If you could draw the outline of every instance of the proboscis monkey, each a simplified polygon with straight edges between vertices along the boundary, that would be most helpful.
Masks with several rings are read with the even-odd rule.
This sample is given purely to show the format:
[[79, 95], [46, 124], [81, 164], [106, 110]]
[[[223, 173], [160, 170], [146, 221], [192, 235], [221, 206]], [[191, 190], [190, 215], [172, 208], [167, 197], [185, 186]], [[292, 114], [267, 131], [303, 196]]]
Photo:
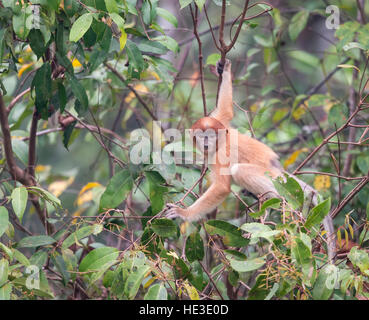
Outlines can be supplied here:
[[[212, 211], [225, 200], [231, 190], [231, 180], [241, 186], [254, 195], [264, 199], [279, 196], [271, 180], [284, 174], [277, 154], [270, 148], [260, 141], [240, 133], [229, 125], [233, 117], [232, 85], [231, 62], [227, 59], [223, 67], [218, 64], [217, 69], [220, 75], [223, 71], [217, 106], [208, 117], [204, 117], [195, 122], [191, 128], [191, 134], [198, 149], [202, 152], [210, 167], [212, 183], [203, 195], [187, 208], [182, 208], [174, 204], [167, 204], [166, 216], [170, 218], [179, 217], [186, 220], [195, 220]], [[328, 235], [329, 258], [333, 259], [335, 252], [334, 233], [332, 220], [328, 214], [323, 223]], [[315, 190], [294, 176], [292, 177], [300, 184], [303, 190], [311, 194], [313, 204], [317, 205], [317, 196]]]

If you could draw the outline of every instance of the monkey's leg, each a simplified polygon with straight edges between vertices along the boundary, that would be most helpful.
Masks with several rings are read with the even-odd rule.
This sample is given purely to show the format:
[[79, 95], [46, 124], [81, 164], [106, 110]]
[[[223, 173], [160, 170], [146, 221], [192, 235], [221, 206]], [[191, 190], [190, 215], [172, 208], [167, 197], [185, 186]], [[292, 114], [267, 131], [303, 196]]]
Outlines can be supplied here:
[[278, 196], [278, 193], [273, 185], [271, 177], [267, 176], [268, 171], [264, 168], [260, 166], [252, 164], [240, 163], [238, 164], [234, 164], [231, 168], [231, 174], [234, 181], [239, 185], [245, 188], [249, 192], [256, 196], [260, 196], [262, 195], [268, 198]]

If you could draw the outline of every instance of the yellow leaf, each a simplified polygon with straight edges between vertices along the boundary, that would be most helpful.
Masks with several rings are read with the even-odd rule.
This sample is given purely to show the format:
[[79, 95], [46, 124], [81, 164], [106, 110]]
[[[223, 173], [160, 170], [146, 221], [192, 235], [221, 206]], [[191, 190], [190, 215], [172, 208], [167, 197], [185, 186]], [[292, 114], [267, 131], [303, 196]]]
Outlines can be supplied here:
[[285, 160], [284, 165], [285, 170], [286, 168], [294, 163], [296, 163], [295, 162], [300, 154], [303, 152], [307, 152], [308, 150], [307, 148], [304, 148], [297, 150], [292, 153], [289, 158]]
[[340, 230], [338, 230], [337, 233], [337, 239], [338, 247], [341, 248], [342, 246], [342, 239]]
[[330, 177], [325, 175], [317, 175], [314, 180], [314, 188], [318, 191], [322, 190], [326, 190], [330, 188], [331, 184]]
[[71, 60], [73, 68], [77, 68], [82, 67], [82, 65], [77, 58], [73, 58], [75, 59]]
[[[140, 93], [148, 93], [148, 90], [146, 86], [140, 83], [136, 85], [135, 84], [134, 89]], [[125, 102], [128, 103], [129, 103], [135, 98], [135, 94], [132, 92], [130, 92], [125, 99]]]
[[31, 63], [26, 64], [21, 67], [18, 72], [18, 78], [20, 78], [25, 71], [31, 67], [34, 63], [35, 62], [31, 62]]
[[325, 102], [323, 109], [324, 107], [324, 111], [328, 113], [331, 108], [335, 105], [335, 103], [329, 100], [326, 100], [326, 104]]
[[299, 107], [295, 110], [293, 111], [292, 116], [295, 118], [293, 119], [299, 120], [306, 112], [305, 108], [302, 106]]
[[338, 65], [338, 67], [343, 68], [353, 68], [357, 70], [359, 73], [360, 71], [361, 70], [357, 67], [353, 65], [345, 64], [342, 64]]
[[60, 7], [63, 11], [64, 9], [64, 0], [61, 0], [60, 4], [59, 5], [59, 9]]
[[120, 39], [119, 40], [120, 46], [120, 50], [121, 52], [124, 48], [126, 44], [127, 38], [127, 34], [124, 29], [120, 29], [121, 33]]
[[144, 285], [143, 288], [146, 289], [155, 281], [155, 278], [154, 277], [150, 278]]
[[159, 81], [160, 79], [159, 75], [154, 71], [150, 71], [150, 73], [155, 79]]
[[85, 203], [93, 200], [93, 194], [92, 190], [88, 190], [82, 194], [78, 195], [77, 200], [77, 205], [80, 206]]
[[96, 187], [101, 186], [101, 184], [97, 182], [90, 182], [88, 183], [84, 186], [82, 188], [79, 193], [79, 195], [80, 195], [86, 191]]
[[40, 173], [46, 171], [50, 169], [50, 166], [38, 165], [35, 167], [35, 172], [38, 173]]
[[345, 243], [348, 243], [349, 241], [349, 237], [348, 233], [346, 229], [344, 229], [345, 237]]
[[258, 105], [256, 104], [254, 104], [249, 107], [249, 108], [251, 112], [257, 112], [258, 108]]
[[55, 181], [49, 185], [48, 189], [51, 193], [57, 197], [58, 197], [64, 192], [67, 187], [73, 183], [74, 179], [74, 177], [71, 177], [67, 180], [61, 180]]
[[350, 233], [352, 239], [354, 239], [354, 231], [351, 225], [349, 223], [348, 226]]
[[171, 251], [166, 254], [175, 258], [175, 259], [179, 259], [179, 258], [176, 252], [172, 251]]
[[200, 299], [199, 296], [198, 292], [195, 287], [192, 286], [186, 281], [184, 284], [186, 290], [188, 295], [189, 296], [191, 300], [198, 300]]

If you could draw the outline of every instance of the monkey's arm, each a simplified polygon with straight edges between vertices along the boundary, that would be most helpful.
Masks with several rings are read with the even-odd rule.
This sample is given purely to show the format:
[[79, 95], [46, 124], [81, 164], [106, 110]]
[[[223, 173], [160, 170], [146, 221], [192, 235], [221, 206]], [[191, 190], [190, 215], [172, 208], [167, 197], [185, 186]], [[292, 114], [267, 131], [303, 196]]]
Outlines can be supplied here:
[[179, 206], [172, 204], [167, 204], [168, 209], [166, 215], [168, 218], [172, 218], [179, 217], [185, 220], [195, 220], [200, 218], [204, 215], [213, 211], [216, 207], [222, 203], [230, 192], [230, 176], [224, 176], [224, 179], [219, 179], [212, 184], [205, 193], [190, 206], [186, 209], [180, 208]]
[[221, 122], [225, 127], [229, 127], [229, 123], [233, 118], [233, 98], [232, 85], [231, 66], [231, 62], [228, 60], [226, 60], [223, 71], [222, 76], [222, 80], [220, 88], [217, 106], [215, 110], [209, 115]]

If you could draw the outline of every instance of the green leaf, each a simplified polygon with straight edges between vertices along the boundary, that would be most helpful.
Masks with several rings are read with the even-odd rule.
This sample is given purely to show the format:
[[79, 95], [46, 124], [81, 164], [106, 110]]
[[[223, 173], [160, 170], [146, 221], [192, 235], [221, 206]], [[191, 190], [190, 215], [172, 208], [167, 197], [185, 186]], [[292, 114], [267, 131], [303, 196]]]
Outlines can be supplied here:
[[22, 9], [17, 15], [13, 15], [12, 20], [13, 29], [16, 35], [22, 40], [26, 40], [27, 37], [30, 30], [26, 27], [31, 27], [29, 24], [28, 19], [30, 16], [32, 11], [30, 10], [30, 6], [29, 5], [26, 9]]
[[320, 270], [319, 274], [315, 282], [312, 292], [312, 296], [314, 300], [328, 300], [332, 294], [333, 292], [334, 286], [330, 287], [331, 286], [327, 287], [328, 282], [326, 281], [329, 280], [330, 273], [325, 272], [328, 271], [330, 266], [328, 265]]
[[117, 13], [119, 12], [117, 4], [115, 0], [105, 0], [105, 4], [108, 12], [111, 13]]
[[7, 209], [5, 207], [1, 206], [0, 209], [0, 238], [3, 235], [8, 228], [9, 221], [9, 217]]
[[[291, 58], [297, 60], [300, 64], [302, 66], [309, 67], [309, 71], [311, 69], [315, 69], [318, 64], [319, 66], [320, 61], [318, 57], [305, 51], [301, 50], [293, 50], [295, 51], [290, 51], [288, 54]], [[292, 60], [291, 64], [293, 62]]]
[[12, 145], [13, 151], [18, 159], [24, 164], [27, 165], [28, 161], [28, 146], [24, 141], [17, 139], [12, 139]]
[[124, 30], [124, 26], [125, 22], [123, 18], [117, 13], [113, 13], [115, 12], [109, 14], [112, 19], [117, 25], [120, 30]]
[[238, 272], [248, 272], [256, 270], [263, 266], [265, 263], [265, 257], [259, 257], [261, 258], [248, 259], [250, 260], [243, 261], [231, 259], [230, 260], [231, 267]]
[[36, 55], [38, 59], [43, 55], [46, 49], [46, 45], [45, 47], [43, 36], [40, 30], [36, 29], [32, 29], [29, 34], [28, 36], [28, 40], [31, 48], [32, 50]]
[[296, 260], [297, 263], [302, 266], [308, 264], [310, 264], [312, 258], [312, 254], [310, 250], [301, 239], [297, 238], [296, 238], [292, 245], [291, 250], [292, 248], [292, 255]]
[[175, 53], [178, 53], [179, 51], [179, 46], [176, 40], [169, 36], [165, 35], [163, 36], [159, 36], [152, 39], [159, 42], [166, 47], [171, 51]]
[[62, 276], [64, 286], [66, 286], [68, 283], [70, 279], [70, 274], [67, 270], [66, 262], [64, 260], [62, 256], [57, 252], [53, 252], [55, 253], [51, 254], [51, 260], [54, 265]]
[[62, 112], [63, 114], [67, 101], [67, 97], [65, 88], [63, 84], [63, 83], [58, 82], [57, 84], [58, 90], [58, 101], [61, 114]]
[[288, 203], [295, 209], [296, 209], [302, 206], [304, 201], [304, 193], [300, 185], [296, 180], [291, 177], [285, 174], [284, 178], [280, 177], [275, 180], [273, 180], [273, 183], [278, 193], [287, 200]]
[[204, 257], [204, 244], [199, 232], [194, 232], [187, 238], [186, 242], [185, 253], [188, 261], [191, 262], [198, 260], [200, 260], [201, 261]]
[[134, 299], [145, 276], [151, 268], [148, 266], [143, 266], [138, 268], [137, 269], [137, 270], [132, 273], [130, 273], [127, 279], [124, 287], [124, 291], [125, 293], [128, 297], [128, 299]]
[[[2, 28], [0, 31], [0, 65], [2, 64], [2, 60], [4, 51], [5, 44], [4, 37], [7, 30], [6, 28]], [[5, 92], [2, 94], [6, 94]]]
[[102, 194], [100, 202], [100, 212], [107, 209], [115, 208], [124, 201], [128, 194], [132, 189], [133, 183], [132, 178], [128, 170], [122, 170], [114, 175], [109, 182], [104, 193]]
[[215, 66], [220, 59], [221, 57], [221, 55], [217, 53], [213, 53], [208, 56], [206, 61], [206, 65], [213, 65]]
[[176, 236], [177, 232], [177, 227], [173, 221], [169, 219], [163, 218], [161, 219], [154, 219], [152, 222], [151, 226], [153, 231], [158, 235], [166, 238]]
[[70, 140], [70, 139], [72, 136], [73, 131], [76, 124], [77, 124], [77, 120], [72, 122], [68, 125], [68, 126], [64, 128], [63, 135], [63, 144], [66, 149], [69, 150], [68, 148]]
[[77, 42], [87, 31], [90, 27], [92, 23], [93, 19], [93, 17], [91, 13], [85, 13], [76, 20], [72, 26], [71, 30], [70, 31], [69, 40], [72, 41]]
[[166, 20], [170, 23], [175, 27], [177, 28], [178, 24], [177, 18], [170, 12], [167, 10], [163, 8], [158, 7], [157, 9], [156, 7], [156, 11], [159, 16]]
[[13, 257], [13, 253], [11, 249], [10, 249], [1, 242], [0, 243], [0, 248], [11, 260]]
[[160, 284], [155, 284], [151, 286], [150, 287], [148, 291], [144, 297], [144, 300], [167, 300], [168, 298], [167, 290], [165, 289], [164, 285]]
[[13, 248], [12, 250], [13, 252], [13, 258], [15, 259], [23, 265], [26, 266], [30, 266], [31, 264], [30, 262], [25, 255], [24, 255], [18, 250]]
[[329, 198], [324, 201], [320, 203], [310, 211], [310, 212], [305, 223], [305, 228], [309, 229], [313, 226], [321, 223], [326, 215], [328, 214], [331, 206], [331, 198]]
[[0, 260], [0, 287], [5, 284], [8, 279], [9, 265], [9, 261], [4, 258]]
[[219, 220], [210, 220], [205, 224], [205, 228], [210, 235], [218, 234], [223, 237], [223, 241], [225, 245], [230, 246], [239, 247], [246, 246], [250, 241], [242, 236], [242, 231], [237, 227], [225, 221]]
[[83, 110], [84, 111], [86, 111], [88, 108], [88, 99], [85, 88], [81, 85], [81, 84], [74, 76], [67, 73], [66, 75], [71, 89], [76, 98], [80, 103]]
[[195, 0], [196, 5], [197, 5], [200, 10], [200, 12], [201, 12], [205, 3], [205, 0]]
[[14, 212], [18, 218], [21, 223], [22, 221], [23, 215], [27, 205], [28, 196], [28, 192], [26, 188], [24, 187], [18, 187], [13, 190], [11, 196], [12, 201], [12, 205]]
[[146, 25], [150, 25], [152, 23], [156, 16], [156, 13], [157, 1], [144, 0], [141, 7], [142, 17], [143, 20]]
[[129, 61], [133, 68], [137, 70], [138, 74], [142, 72], [144, 67], [144, 61], [142, 55], [140, 51], [135, 43], [128, 39], [127, 40], [125, 48], [128, 56]]
[[56, 242], [56, 240], [49, 236], [45, 235], [41, 235], [37, 236], [31, 236], [22, 238], [19, 242], [17, 247], [23, 247], [28, 248], [42, 246], [48, 245], [52, 244]]
[[368, 253], [364, 250], [360, 249], [356, 246], [351, 249], [349, 255], [348, 253], [348, 257], [353, 264], [355, 266], [359, 268], [362, 273], [369, 275], [368, 271], [369, 269], [369, 257]]
[[157, 214], [159, 212], [163, 209], [164, 205], [164, 195], [167, 191], [168, 189], [162, 185], [166, 182], [165, 181], [158, 172], [154, 171], [145, 171], [145, 176], [148, 181], [149, 185], [149, 190], [150, 194], [149, 194], [152, 211], [153, 215]]
[[65, 239], [61, 247], [65, 249], [68, 248], [75, 243], [84, 238], [94, 233], [95, 230], [94, 225], [89, 226], [83, 227], [74, 232], [69, 236]]
[[265, 214], [265, 210], [268, 208], [278, 208], [280, 207], [281, 199], [277, 198], [273, 198], [269, 199], [262, 204], [260, 211], [256, 212], [250, 212], [249, 215], [253, 218], [257, 218]]
[[158, 54], [160, 55], [164, 54], [169, 51], [168, 50], [166, 47], [159, 42], [153, 41], [151, 41], [147, 39], [142, 39], [140, 43], [138, 45], [139, 50], [145, 53]]
[[180, 5], [180, 9], [182, 9], [187, 6], [194, 1], [192, 0], [179, 0]]
[[362, 156], [358, 156], [356, 162], [357, 165], [360, 170], [364, 175], [368, 174], [369, 170], [369, 158], [366, 154], [364, 157], [364, 155]]
[[36, 266], [40, 269], [44, 266], [47, 261], [48, 255], [46, 251], [40, 250], [39, 250], [32, 255], [30, 259], [29, 259], [31, 264]]
[[310, 12], [306, 10], [303, 10], [298, 12], [293, 16], [288, 29], [291, 40], [295, 41], [301, 32], [306, 27]]
[[225, 248], [224, 252], [226, 256], [230, 261], [230, 259], [239, 260], [243, 261], [247, 259], [247, 256], [243, 253], [236, 250], [226, 249]]
[[42, 67], [37, 70], [35, 76], [32, 81], [31, 90], [35, 88], [36, 97], [35, 104], [38, 112], [44, 120], [48, 120], [48, 104], [52, 89], [51, 71], [51, 67], [49, 62], [45, 62]]
[[82, 272], [87, 272], [89, 271], [94, 272], [99, 271], [102, 267], [108, 263], [114, 263], [118, 257], [119, 253], [118, 249], [111, 247], [101, 247], [96, 249], [95, 249], [88, 253], [84, 258], [81, 263], [79, 267], [79, 271]]
[[278, 283], [274, 283], [273, 287], [272, 288], [267, 296], [264, 300], [270, 300], [275, 294], [279, 288], [279, 284]]
[[42, 198], [47, 201], [55, 207], [61, 207], [61, 203], [59, 199], [51, 193], [48, 191], [38, 187], [32, 186], [33, 187], [28, 187], [28, 191], [30, 192], [34, 191], [35, 192]]
[[0, 300], [10, 300], [11, 296], [12, 289], [12, 285], [11, 282], [0, 287]]
[[241, 226], [241, 229], [247, 232], [251, 233], [251, 244], [255, 244], [259, 239], [260, 238], [264, 238], [271, 242], [273, 241], [273, 237], [281, 233], [283, 231], [279, 230], [272, 230], [269, 226], [259, 223], [246, 223]]

